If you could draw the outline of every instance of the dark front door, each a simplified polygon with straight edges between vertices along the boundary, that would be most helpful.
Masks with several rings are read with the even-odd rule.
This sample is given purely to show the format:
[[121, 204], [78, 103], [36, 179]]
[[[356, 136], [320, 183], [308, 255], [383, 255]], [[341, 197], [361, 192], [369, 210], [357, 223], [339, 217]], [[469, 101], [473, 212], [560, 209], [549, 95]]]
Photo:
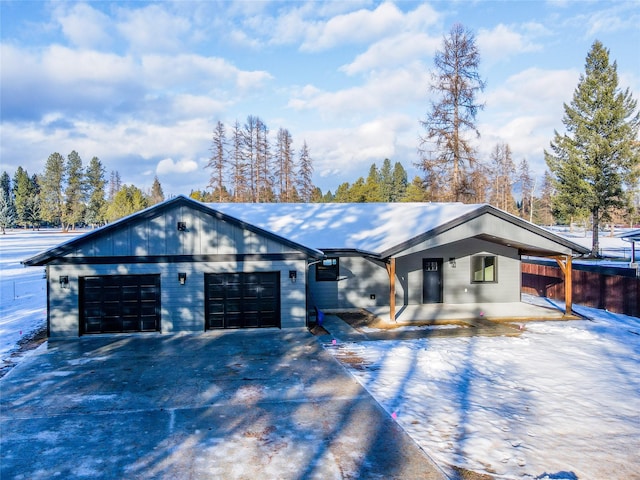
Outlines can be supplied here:
[[256, 272], [254, 273], [214, 273], [205, 275], [206, 302], [205, 307], [206, 329], [280, 327], [280, 303], [279, 272]]
[[160, 275], [105, 275], [80, 277], [80, 303], [81, 321], [80, 334], [103, 333], [114, 333], [160, 331]]
[[427, 304], [432, 303], [443, 303], [443, 276], [442, 272], [443, 262], [443, 258], [425, 258], [423, 261], [423, 303]]

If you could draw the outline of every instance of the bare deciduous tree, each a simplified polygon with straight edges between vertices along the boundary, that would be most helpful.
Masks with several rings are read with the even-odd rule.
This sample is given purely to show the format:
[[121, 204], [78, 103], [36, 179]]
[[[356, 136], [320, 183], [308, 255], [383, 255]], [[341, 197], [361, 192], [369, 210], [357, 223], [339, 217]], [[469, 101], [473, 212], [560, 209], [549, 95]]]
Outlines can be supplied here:
[[436, 97], [431, 103], [431, 109], [425, 120], [420, 122], [426, 131], [425, 136], [420, 138], [420, 147], [421, 161], [419, 165], [425, 173], [426, 182], [431, 190], [430, 197], [437, 199], [461, 201], [468, 195], [465, 193], [468, 174], [476, 167], [476, 151], [465, 134], [471, 132], [479, 136], [475, 121], [477, 113], [484, 106], [476, 101], [476, 95], [484, 89], [485, 84], [478, 72], [480, 57], [475, 41], [474, 35], [459, 24], [455, 24], [443, 41], [443, 50], [436, 52], [434, 61], [436, 70], [433, 76], [430, 90]]

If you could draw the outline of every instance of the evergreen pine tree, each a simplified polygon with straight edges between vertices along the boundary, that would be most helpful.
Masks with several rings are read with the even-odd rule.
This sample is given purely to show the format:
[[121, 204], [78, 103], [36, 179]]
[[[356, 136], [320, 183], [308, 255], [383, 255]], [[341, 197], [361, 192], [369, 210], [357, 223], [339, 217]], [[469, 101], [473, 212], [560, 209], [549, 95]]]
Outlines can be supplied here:
[[53, 225], [60, 225], [64, 203], [63, 200], [63, 187], [65, 178], [64, 159], [59, 153], [55, 152], [49, 156], [45, 165], [45, 170], [41, 178], [41, 201], [42, 219]]
[[385, 158], [379, 172], [380, 176], [380, 185], [381, 201], [385, 202], [389, 202], [393, 201], [394, 195], [393, 175], [392, 171], [391, 162], [388, 158]]
[[105, 170], [97, 157], [93, 157], [87, 167], [85, 176], [88, 200], [87, 207], [85, 213], [85, 221], [90, 225], [99, 225], [105, 222], [105, 210], [106, 206], [105, 191]]
[[150, 195], [149, 202], [152, 205], [162, 202], [165, 198], [161, 184], [156, 174], [153, 182]]
[[401, 201], [405, 197], [408, 185], [408, 176], [406, 171], [400, 162], [395, 162], [392, 175], [392, 182], [391, 195], [389, 201], [393, 202], [397, 202]]
[[13, 184], [13, 192], [15, 212], [15, 220], [18, 225], [25, 227], [29, 226], [29, 218], [28, 211], [30, 199], [35, 193], [28, 172], [19, 166], [14, 175]]
[[637, 180], [637, 166], [640, 161], [640, 146], [637, 140], [640, 123], [640, 113], [635, 112], [637, 103], [628, 89], [621, 91], [618, 85], [617, 64], [609, 62], [609, 52], [600, 41], [595, 41], [586, 58], [585, 74], [581, 75], [570, 105], [565, 104], [563, 120], [567, 133], [561, 135], [556, 131], [551, 146], [551, 152], [545, 152], [545, 159], [553, 175], [557, 193], [554, 202], [556, 210], [567, 215], [575, 215], [587, 210], [592, 220], [592, 256], [599, 257], [599, 233], [601, 221], [609, 219], [612, 209], [626, 206], [630, 192]]
[[305, 140], [300, 151], [298, 163], [297, 186], [298, 193], [302, 202], [310, 202], [314, 189], [313, 180], [312, 178], [314, 169], [313, 168], [313, 163], [306, 140]]
[[11, 180], [9, 175], [5, 170], [0, 177], [0, 228], [3, 234], [5, 234], [7, 228], [11, 228], [15, 222], [15, 210], [13, 202], [13, 195], [11, 189]]
[[72, 151], [68, 156], [66, 167], [66, 171], [67, 185], [63, 195], [65, 199], [62, 216], [63, 228], [68, 227], [75, 229], [76, 224], [80, 223], [84, 217], [85, 203], [85, 192], [84, 173], [81, 159], [79, 155], [76, 151]]

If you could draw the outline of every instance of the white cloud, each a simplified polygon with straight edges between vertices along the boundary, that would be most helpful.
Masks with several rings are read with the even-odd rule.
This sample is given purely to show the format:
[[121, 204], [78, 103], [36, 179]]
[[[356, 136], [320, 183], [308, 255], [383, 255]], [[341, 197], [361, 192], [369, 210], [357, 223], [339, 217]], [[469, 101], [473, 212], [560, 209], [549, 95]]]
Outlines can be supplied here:
[[117, 26], [118, 31], [128, 42], [131, 50], [141, 52], [175, 52], [181, 49], [184, 37], [188, 36], [191, 31], [191, 23], [188, 18], [169, 13], [162, 4], [152, 4], [142, 8], [131, 10], [124, 8], [120, 9], [120, 14], [123, 19]]
[[57, 20], [60, 24], [63, 32], [70, 42], [79, 47], [85, 48], [105, 46], [111, 43], [109, 32], [109, 28], [110, 20], [108, 16], [101, 12], [84, 3], [74, 4], [69, 10], [59, 10]]
[[393, 30], [402, 28], [403, 14], [393, 3], [382, 3], [374, 10], [361, 9], [350, 13], [335, 16], [324, 22], [316, 22], [307, 24], [306, 37], [300, 48], [304, 51], [318, 51], [327, 49], [347, 43], [362, 43], [379, 37]]
[[380, 166], [384, 158], [394, 159], [399, 150], [404, 151], [404, 143], [401, 137], [415, 126], [415, 120], [405, 115], [395, 114], [375, 119], [350, 128], [339, 128], [306, 132], [305, 136], [312, 151], [316, 173], [321, 177], [331, 177], [339, 173], [341, 177], [355, 180], [356, 176], [365, 175], [368, 168], [372, 163], [376, 163]]
[[262, 86], [264, 82], [272, 78], [267, 71], [242, 71], [224, 59], [215, 57], [205, 57], [194, 54], [182, 54], [180, 55], [147, 55], [141, 58], [144, 71], [146, 83], [156, 89], [170, 89], [186, 85], [191, 85], [192, 89], [196, 86], [198, 90], [211, 90], [228, 87], [238, 88], [242, 91], [249, 89], [254, 89]]
[[[491, 30], [482, 29], [477, 33], [476, 42], [482, 58], [489, 63], [493, 63], [498, 61], [507, 59], [512, 56], [521, 53], [541, 50], [542, 46], [533, 42], [525, 33], [517, 31], [510, 27], [503, 24], [499, 24]], [[533, 24], [526, 27], [520, 27], [520, 30], [535, 31]]]
[[633, 2], [626, 3], [622, 2], [603, 3], [606, 7], [595, 12], [578, 16], [577, 23], [582, 25], [586, 38], [590, 38], [612, 32], [617, 32], [629, 30], [637, 30], [640, 23], [640, 10], [637, 5]]
[[368, 80], [362, 85], [332, 92], [322, 91], [313, 86], [308, 85], [292, 97], [289, 103], [289, 107], [302, 110], [307, 109], [318, 110], [322, 115], [348, 118], [355, 114], [369, 116], [374, 113], [391, 109], [396, 111], [407, 105], [424, 99], [428, 86], [428, 70], [419, 62], [415, 62], [402, 69], [383, 71], [370, 76]]
[[548, 70], [537, 68], [529, 68], [511, 76], [498, 88], [487, 93], [486, 102], [491, 109], [514, 114], [530, 113], [537, 111], [547, 112], [561, 110], [563, 102], [570, 102], [573, 91], [577, 85], [580, 73], [575, 70]]
[[175, 173], [179, 174], [192, 172], [198, 169], [198, 164], [194, 160], [188, 159], [181, 159], [176, 162], [170, 158], [166, 158], [158, 162], [156, 170], [157, 174], [162, 175]]
[[530, 68], [511, 76], [498, 88], [487, 93], [486, 97], [487, 109], [479, 115], [480, 121], [478, 128], [481, 134], [479, 144], [481, 156], [486, 159], [496, 143], [508, 143], [512, 149], [514, 160], [517, 164], [522, 158], [527, 158], [536, 174], [542, 174], [545, 168], [543, 151], [547, 149], [552, 138], [554, 130], [563, 131], [562, 118], [564, 113], [563, 104], [570, 102], [579, 77], [579, 72], [572, 70], [547, 70], [536, 68]]
[[387, 69], [406, 64], [417, 59], [428, 57], [432, 57], [434, 53], [439, 47], [441, 43], [440, 37], [431, 37], [425, 33], [404, 32], [398, 35], [386, 38], [375, 43], [371, 46], [363, 53], [357, 56], [352, 63], [340, 67], [341, 70], [350, 75], [358, 73], [367, 72], [379, 68], [383, 68]]

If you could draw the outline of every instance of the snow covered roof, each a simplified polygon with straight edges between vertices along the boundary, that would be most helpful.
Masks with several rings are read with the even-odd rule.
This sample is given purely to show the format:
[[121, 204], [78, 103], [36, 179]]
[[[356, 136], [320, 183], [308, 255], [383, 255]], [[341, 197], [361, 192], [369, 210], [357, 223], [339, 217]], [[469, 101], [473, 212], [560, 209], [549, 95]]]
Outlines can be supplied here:
[[315, 203], [311, 204], [291, 203], [247, 204], [239, 203], [216, 203], [207, 205], [213, 209], [311, 248], [322, 250], [356, 250], [364, 252], [381, 253], [464, 216], [479, 210], [483, 205], [467, 205], [460, 203]]
[[[165, 201], [50, 249], [24, 261], [24, 265], [43, 265], [66, 254], [89, 239], [123, 228], [128, 224], [143, 218], [152, 218], [165, 209], [181, 204], [185, 204], [261, 235], [266, 235], [317, 258], [328, 252], [354, 251], [382, 258], [388, 258], [427, 239], [486, 214], [498, 217], [514, 227], [511, 232], [529, 232], [534, 234], [519, 242], [502, 236], [505, 232], [484, 231], [475, 233], [476, 237], [518, 248], [524, 254], [571, 252], [588, 253], [588, 249], [526, 221], [486, 204], [438, 203], [316, 203], [312, 204], [272, 203], [202, 203], [182, 195]], [[541, 239], [547, 246], [543, 248], [538, 245]]]
[[[254, 204], [232, 203], [211, 203], [206, 205], [217, 211], [307, 247], [323, 251], [353, 250], [385, 258], [392, 256], [422, 241], [484, 214], [496, 216], [522, 230], [534, 233], [536, 238], [544, 237], [562, 248], [557, 252], [568, 249], [580, 253], [588, 253], [588, 249], [515, 216], [486, 204], [436, 203], [317, 203], [309, 204], [275, 203]], [[541, 253], [546, 250], [537, 246], [535, 241], [518, 245], [513, 241], [500, 238], [501, 232], [485, 232], [490, 241], [518, 247], [522, 252]], [[557, 250], [552, 246], [548, 254]]]
[[631, 242], [640, 242], [640, 229], [635, 229], [637, 230], [632, 230], [627, 232], [616, 235], [617, 237], [621, 238], [626, 241]]

